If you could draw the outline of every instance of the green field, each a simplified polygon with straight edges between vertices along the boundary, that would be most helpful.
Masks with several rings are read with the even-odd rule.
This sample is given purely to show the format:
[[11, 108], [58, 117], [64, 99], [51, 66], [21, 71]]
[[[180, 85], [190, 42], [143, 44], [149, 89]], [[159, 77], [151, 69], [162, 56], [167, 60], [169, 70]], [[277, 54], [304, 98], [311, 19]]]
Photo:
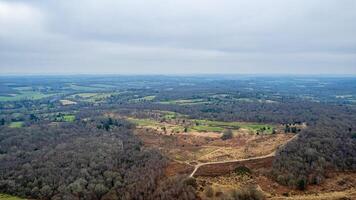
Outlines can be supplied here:
[[73, 97], [78, 96], [82, 98], [89, 98], [97, 95], [100, 93], [79, 93], [77, 94], [72, 95], [69, 97]]
[[0, 96], [0, 101], [11, 101], [28, 100], [36, 100], [52, 96], [55, 94], [44, 94], [40, 92], [30, 91], [23, 91], [18, 94], [10, 94], [7, 96]]
[[175, 119], [179, 116], [181, 115], [175, 112], [165, 111], [160, 111], [164, 114], [164, 118], [167, 119]]
[[188, 118], [188, 115], [184, 115], [176, 112], [168, 111], [155, 111], [160, 113], [163, 114], [163, 118], [166, 120], [177, 119], [184, 119]]
[[160, 124], [157, 121], [148, 119], [143, 119], [131, 118], [127, 118], [129, 121], [137, 125], [142, 126], [157, 126]]
[[73, 122], [75, 119], [75, 115], [69, 114], [64, 114], [64, 115], [56, 117], [55, 120], [55, 121], [64, 122]]
[[194, 120], [194, 121], [200, 129], [204, 129], [202, 128], [206, 127], [206, 131], [213, 129], [235, 129], [244, 128], [250, 130], [254, 132], [261, 132], [272, 133], [273, 127], [274, 129], [273, 125], [265, 124], [254, 123], [242, 122], [226, 122], [220, 121], [202, 120]]
[[200, 132], [221, 132], [225, 129], [224, 128], [215, 126], [209, 126], [200, 125], [196, 126], [193, 126], [187, 130], [194, 130]]
[[4, 194], [0, 193], [0, 200], [25, 200], [25, 199], [18, 197], [6, 194]]
[[167, 125], [162, 124], [159, 122], [154, 120], [148, 119], [129, 118], [127, 118], [127, 119], [128, 121], [142, 127], [146, 127], [151, 126], [149, 127], [164, 128], [162, 127], [168, 128], [168, 127], [175, 132], [182, 132], [184, 131], [184, 127], [180, 125], [168, 124], [170, 125], [165, 124]]
[[69, 122], [73, 122], [75, 120], [75, 116], [73, 115], [64, 115], [63, 117], [64, 121]]
[[[187, 116], [178, 113], [166, 111], [159, 111], [164, 114], [162, 119], [171, 120], [176, 120], [174, 119], [182, 120], [184, 119], [187, 124], [188, 131], [209, 132], [222, 132], [227, 129], [236, 130], [241, 128], [249, 130], [254, 133], [265, 133], [269, 134], [273, 132], [274, 126], [269, 124], [264, 124], [245, 122], [227, 122], [219, 121], [191, 119], [187, 118]], [[152, 119], [148, 119], [128, 118], [128, 120], [140, 126], [153, 126], [162, 127], [163, 125], [158, 121]], [[167, 126], [174, 127], [174, 129], [181, 131], [184, 130], [184, 124], [176, 124], [174, 123]]]
[[11, 128], [21, 128], [23, 126], [23, 122], [11, 122], [9, 126]]

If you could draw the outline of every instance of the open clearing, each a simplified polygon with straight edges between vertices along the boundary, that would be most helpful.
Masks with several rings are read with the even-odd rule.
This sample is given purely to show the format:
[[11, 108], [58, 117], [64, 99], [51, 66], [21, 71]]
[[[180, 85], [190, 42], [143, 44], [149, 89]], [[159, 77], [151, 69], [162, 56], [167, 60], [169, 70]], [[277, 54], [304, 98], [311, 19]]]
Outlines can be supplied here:
[[[164, 155], [168, 156], [171, 160], [166, 169], [166, 174], [170, 176], [181, 174], [187, 175], [191, 174], [195, 166], [201, 163], [220, 161], [226, 161], [261, 156], [268, 155], [274, 152], [277, 148], [285, 143], [293, 137], [293, 134], [267, 134], [261, 135], [253, 134], [249, 131], [246, 133], [235, 134], [234, 138], [227, 140], [220, 139], [221, 134], [212, 132], [191, 132], [185, 133], [183, 132], [171, 134], [166, 134], [160, 129], [151, 128], [157, 123], [155, 120], [142, 120], [135, 134], [140, 137], [146, 146], [151, 148], [155, 148], [161, 151]], [[231, 190], [239, 187], [244, 184], [257, 183], [255, 179], [247, 177], [240, 177], [239, 175], [226, 173], [227, 175], [211, 177], [199, 176], [196, 178], [199, 189], [199, 195], [204, 199], [210, 199], [205, 197], [205, 190], [207, 185], [212, 186], [217, 195], [212, 199], [221, 199], [219, 195], [221, 191], [227, 194], [231, 194]], [[252, 163], [250, 167], [257, 165], [258, 167], [265, 166], [270, 167], [273, 157], [268, 157], [266, 161], [263, 160], [256, 164]], [[214, 170], [218, 170], [219, 175], [219, 169], [225, 170], [227, 173], [233, 169], [227, 165], [228, 168], [214, 167]], [[199, 172], [200, 174], [204, 173], [204, 170]], [[211, 174], [208, 169], [208, 174]]]
[[9, 126], [11, 128], [21, 128], [23, 126], [23, 122], [11, 122]]
[[68, 105], [74, 105], [78, 103], [70, 100], [60, 100], [60, 103], [65, 106]]
[[75, 119], [75, 115], [71, 114], [65, 114], [61, 113], [56, 116], [54, 121], [59, 122], [73, 122]]
[[25, 200], [25, 199], [18, 197], [6, 194], [4, 194], [0, 193], [0, 200]]
[[[142, 119], [127, 117], [128, 120], [138, 125], [137, 134], [148, 146], [156, 147], [161, 150], [173, 160], [186, 163], [202, 163], [214, 161], [233, 160], [265, 155], [272, 153], [277, 147], [283, 144], [291, 138], [294, 134], [267, 134], [269, 133], [257, 135], [256, 132], [263, 127], [267, 130], [272, 129], [272, 125], [260, 125], [249, 123], [220, 122], [204, 120], [191, 120], [185, 119], [185, 124], [191, 124], [191, 126], [184, 126], [178, 123], [176, 119], [172, 121], [167, 120], [163, 122], [151, 119]], [[221, 139], [221, 132], [227, 128], [232, 128], [234, 136], [232, 139], [224, 140]], [[172, 113], [169, 114], [171, 118]]]
[[151, 128], [161, 132], [164, 134], [188, 133], [201, 132], [207, 132], [222, 133], [224, 130], [229, 129], [233, 131], [236, 134], [248, 133], [253, 134], [270, 134], [276, 131], [279, 127], [275, 125], [246, 122], [228, 122], [207, 120], [197, 119], [189, 119], [188, 116], [182, 115], [178, 113], [170, 112], [166, 111], [166, 112], [156, 112], [151, 113], [156, 117], [146, 118], [139, 118], [132, 116], [127, 117], [128, 120], [132, 122], [141, 127], [147, 128]]
[[[137, 125], [137, 133], [146, 145], [158, 148], [173, 160], [189, 164], [210, 162], [215, 161], [233, 160], [266, 155], [271, 153], [279, 146], [283, 144], [291, 138], [294, 134], [272, 134], [272, 132], [276, 133], [277, 131], [281, 132], [281, 127], [276, 125], [241, 122], [229, 122], [195, 119], [190, 119], [188, 116], [173, 112], [165, 111], [150, 111], [152, 112], [142, 113], [152, 117], [142, 118], [138, 118], [134, 116], [122, 116]], [[227, 129], [231, 130], [233, 137], [227, 140], [221, 140], [222, 133]]]

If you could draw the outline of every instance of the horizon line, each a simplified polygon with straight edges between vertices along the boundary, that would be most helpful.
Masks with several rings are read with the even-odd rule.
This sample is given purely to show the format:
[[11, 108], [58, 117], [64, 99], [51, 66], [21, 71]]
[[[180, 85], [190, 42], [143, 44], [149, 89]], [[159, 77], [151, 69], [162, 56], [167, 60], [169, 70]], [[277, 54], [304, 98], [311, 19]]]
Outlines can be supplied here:
[[0, 77], [9, 76], [15, 77], [16, 76], [300, 76], [298, 77], [303, 76], [326, 77], [356, 77], [356, 73], [354, 74], [336, 74], [318, 73], [320, 74], [314, 73], [300, 73], [296, 74], [292, 73], [94, 73], [39, 73], [2, 73], [4, 74], [0, 74]]

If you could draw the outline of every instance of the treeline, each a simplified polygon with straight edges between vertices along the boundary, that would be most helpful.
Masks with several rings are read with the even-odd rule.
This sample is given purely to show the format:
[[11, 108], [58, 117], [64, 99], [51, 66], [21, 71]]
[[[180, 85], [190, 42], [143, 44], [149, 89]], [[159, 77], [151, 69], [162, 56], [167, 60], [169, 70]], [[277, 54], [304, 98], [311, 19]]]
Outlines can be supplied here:
[[356, 110], [355, 108], [351, 108], [345, 105], [334, 105], [324, 104], [307, 101], [302, 101], [290, 100], [285, 102], [271, 103], [249, 102], [241, 102], [237, 101], [231, 102], [206, 104], [184, 105], [160, 104], [156, 103], [144, 102], [136, 104], [122, 104], [118, 105], [112, 104], [110, 108], [114, 109], [115, 108], [127, 113], [127, 110], [137, 110], [137, 112], [144, 110], [163, 110], [176, 112], [187, 115], [192, 118], [197, 119], [207, 119], [223, 121], [245, 121], [267, 123], [290, 124], [305, 122], [309, 124], [312, 124], [318, 121], [321, 117], [326, 116], [330, 118], [337, 115], [342, 115], [346, 117], [353, 114]]
[[115, 120], [107, 118], [92, 117], [89, 119], [81, 120], [74, 123], [63, 123], [39, 124], [19, 129], [13, 129], [5, 127], [0, 127], [0, 192], [12, 194], [24, 197], [40, 199], [196, 199], [194, 188], [181, 178], [172, 178], [168, 180], [164, 175], [166, 160], [161, 154], [154, 150], [144, 148], [141, 141], [132, 134], [133, 125], [121, 120]]

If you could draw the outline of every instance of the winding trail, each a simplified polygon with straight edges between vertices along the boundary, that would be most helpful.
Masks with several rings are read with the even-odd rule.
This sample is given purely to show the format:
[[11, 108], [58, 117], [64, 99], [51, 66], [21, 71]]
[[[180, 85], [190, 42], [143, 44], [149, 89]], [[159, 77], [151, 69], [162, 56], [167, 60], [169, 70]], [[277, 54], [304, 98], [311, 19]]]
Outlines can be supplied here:
[[[189, 176], [189, 177], [193, 177], [194, 175], [200, 167], [208, 165], [219, 164], [230, 163], [246, 161], [255, 160], [263, 159], [275, 156], [276, 150], [271, 153], [263, 156], [261, 156], [253, 157], [249, 158], [233, 160], [221, 161], [210, 162], [204, 163], [200, 163], [196, 165], [195, 166], [193, 171]], [[296, 134], [285, 143], [278, 147], [279, 148], [283, 148], [285, 145], [298, 137], [298, 134]]]

